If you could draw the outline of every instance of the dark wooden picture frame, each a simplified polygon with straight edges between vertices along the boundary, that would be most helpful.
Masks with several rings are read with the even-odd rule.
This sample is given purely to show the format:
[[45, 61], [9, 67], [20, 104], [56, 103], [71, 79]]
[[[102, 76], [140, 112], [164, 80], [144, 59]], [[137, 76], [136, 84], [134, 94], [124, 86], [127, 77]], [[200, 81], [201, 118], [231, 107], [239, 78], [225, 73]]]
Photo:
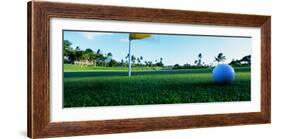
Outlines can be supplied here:
[[[158, 9], [138, 8], [92, 5], [43, 2], [28, 2], [28, 85], [28, 136], [32, 138], [70, 136], [97, 134], [102, 134], [130, 132], [162, 130], [222, 126], [254, 124], [262, 124], [271, 122], [271, 17], [269, 16], [234, 14], [187, 11]], [[159, 23], [191, 24], [210, 25], [235, 26], [240, 27], [257, 27], [261, 28], [261, 106], [261, 112], [255, 112], [228, 114], [198, 115], [148, 118], [125, 119], [119, 120], [88, 121], [68, 122], [50, 122], [50, 100], [49, 85], [50, 77], [49, 70], [50, 48], [49, 39], [50, 19], [55, 17], [62, 18], [85, 19], [119, 20], [124, 21], [154, 22]]]

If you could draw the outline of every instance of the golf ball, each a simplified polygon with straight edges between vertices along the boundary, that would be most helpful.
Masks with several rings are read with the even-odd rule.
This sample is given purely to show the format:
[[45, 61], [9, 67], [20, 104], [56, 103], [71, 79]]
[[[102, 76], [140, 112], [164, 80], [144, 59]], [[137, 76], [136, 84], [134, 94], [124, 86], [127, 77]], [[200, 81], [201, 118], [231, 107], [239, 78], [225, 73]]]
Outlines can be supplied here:
[[230, 83], [234, 81], [235, 77], [235, 72], [231, 65], [225, 64], [219, 64], [213, 69], [212, 74], [212, 75], [214, 82], [219, 83]]

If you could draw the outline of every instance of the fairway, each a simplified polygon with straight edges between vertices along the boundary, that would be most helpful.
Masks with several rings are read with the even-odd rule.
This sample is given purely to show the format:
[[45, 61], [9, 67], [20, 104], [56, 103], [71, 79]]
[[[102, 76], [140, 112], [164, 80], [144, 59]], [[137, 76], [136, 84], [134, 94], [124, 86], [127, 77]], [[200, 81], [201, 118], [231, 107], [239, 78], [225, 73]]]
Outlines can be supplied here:
[[78, 107], [101, 106], [110, 106], [133, 105], [156, 104], [192, 103], [213, 102], [247, 101], [249, 101], [251, 92], [250, 91], [251, 84], [250, 79], [250, 67], [243, 67], [235, 68], [236, 73], [235, 80], [232, 84], [226, 84], [222, 85], [213, 83], [212, 78], [212, 68], [196, 69], [166, 70], [157, 68], [153, 69], [133, 69], [132, 76], [128, 78], [128, 71], [123, 68], [116, 69], [102, 70], [86, 68], [84, 70], [80, 68], [70, 67], [65, 64], [64, 81], [64, 107]]

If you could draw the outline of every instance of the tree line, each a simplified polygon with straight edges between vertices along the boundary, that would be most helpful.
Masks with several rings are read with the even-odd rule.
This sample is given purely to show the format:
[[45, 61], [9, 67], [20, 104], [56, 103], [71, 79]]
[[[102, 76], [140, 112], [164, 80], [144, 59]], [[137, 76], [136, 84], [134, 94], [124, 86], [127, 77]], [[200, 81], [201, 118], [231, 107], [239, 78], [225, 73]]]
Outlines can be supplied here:
[[[69, 40], [64, 40], [63, 44], [64, 48], [64, 63], [75, 64], [89, 65], [113, 67], [121, 66], [126, 67], [128, 64], [129, 53], [120, 61], [113, 59], [113, 54], [110, 52], [105, 54], [99, 49], [96, 50], [98, 51], [93, 51], [92, 49], [88, 48], [84, 50], [80, 49], [79, 46], [72, 48], [72, 44]], [[145, 61], [143, 56], [135, 57], [137, 56], [132, 55], [131, 57], [132, 65], [142, 67], [140, 66], [153, 67], [164, 67], [163, 61], [162, 57], [153, 61], [146, 60]], [[206, 65], [202, 60], [203, 56], [202, 52], [197, 55], [197, 59], [194, 62], [194, 64], [191, 64], [187, 63], [183, 65], [176, 64], [171, 67], [174, 69], [197, 68], [204, 68], [212, 66], [210, 65]], [[232, 60], [229, 64], [233, 66], [242, 66], [246, 65], [247, 66], [251, 64], [251, 55], [247, 55], [239, 59], [232, 59]], [[219, 53], [215, 58], [214, 56], [214, 62], [220, 63], [225, 61], [226, 57], [223, 53]]]
[[[72, 44], [69, 40], [64, 40], [63, 44], [64, 48], [64, 63], [73, 64], [92, 65], [109, 67], [120, 66], [124, 66], [124, 67], [128, 65], [128, 62], [129, 54], [128, 54], [120, 61], [113, 59], [113, 54], [110, 52], [105, 54], [99, 49], [96, 50], [98, 51], [93, 51], [92, 49], [88, 48], [84, 50], [80, 49], [80, 47], [78, 46], [74, 48], [70, 47], [73, 45]], [[145, 61], [143, 56], [135, 57], [137, 56], [133, 55], [132, 54], [131, 59], [133, 66], [144, 66], [153, 67], [155, 66], [162, 67], [164, 66], [162, 57], [153, 61], [146, 60]]]
[[[205, 68], [210, 67], [213, 65], [208, 65], [203, 62], [202, 60], [203, 54], [201, 53], [199, 53], [196, 60], [195, 60], [193, 65], [188, 63], [187, 63], [183, 65], [175, 64], [173, 67], [173, 69], [184, 69], [201, 68]], [[227, 64], [238, 67], [239, 66], [250, 66], [251, 64], [251, 55], [247, 55], [245, 56], [240, 59], [231, 59], [233, 60], [229, 63]], [[218, 64], [225, 61], [226, 60], [226, 56], [222, 53], [219, 53], [218, 55], [214, 57], [214, 62], [217, 62]]]

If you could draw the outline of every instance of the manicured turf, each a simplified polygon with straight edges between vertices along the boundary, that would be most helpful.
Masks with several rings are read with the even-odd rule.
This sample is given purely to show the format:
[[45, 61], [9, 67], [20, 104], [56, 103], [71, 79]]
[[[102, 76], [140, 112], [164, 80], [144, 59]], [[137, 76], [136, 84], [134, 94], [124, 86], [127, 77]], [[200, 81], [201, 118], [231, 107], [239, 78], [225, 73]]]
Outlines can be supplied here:
[[[93, 65], [85, 66], [84, 64], [84, 66], [72, 64], [64, 64], [64, 71], [73, 71], [77, 72], [92, 71], [98, 71], [96, 70], [105, 71], [124, 71], [128, 70], [128, 67], [111, 67], [95, 66], [91, 66]], [[154, 70], [159, 70], [163, 68], [161, 67], [132, 67], [132, 70], [137, 71]]]
[[115, 71], [98, 71], [92, 70], [86, 71], [64, 70], [72, 72], [64, 72], [64, 107], [75, 107], [98, 106], [138, 105], [149, 104], [161, 104], [184, 103], [213, 102], [245, 101], [250, 101], [250, 68], [246, 67], [242, 68], [235, 68], [236, 73], [235, 80], [232, 84], [228, 84], [222, 85], [213, 83], [211, 76], [211, 69], [197, 69], [175, 70], [170, 70], [138, 71], [133, 72], [131, 78], [127, 77], [128, 72], [123, 70]]

